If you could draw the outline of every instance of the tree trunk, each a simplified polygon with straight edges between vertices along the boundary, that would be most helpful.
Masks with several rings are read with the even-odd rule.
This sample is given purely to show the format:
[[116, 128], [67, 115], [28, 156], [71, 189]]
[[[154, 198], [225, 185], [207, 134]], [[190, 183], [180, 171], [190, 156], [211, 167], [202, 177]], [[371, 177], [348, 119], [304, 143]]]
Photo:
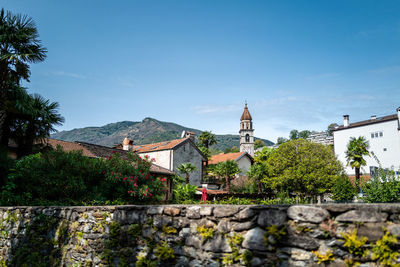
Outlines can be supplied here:
[[261, 194], [261, 180], [259, 179], [257, 180], [258, 190], [258, 194]]
[[225, 178], [226, 182], [226, 189], [229, 194], [230, 192], [230, 179], [227, 175]]
[[0, 146], [5, 146], [3, 147], [8, 148], [8, 132], [6, 128], [8, 127], [7, 122], [6, 103], [8, 99], [7, 96], [7, 90], [8, 92], [7, 83], [7, 67], [3, 60], [0, 64]]
[[356, 182], [355, 180], [356, 184], [357, 190], [360, 191], [360, 168], [357, 168], [356, 166], [355, 171], [355, 176]]
[[186, 184], [189, 184], [189, 175], [190, 174], [186, 173]]

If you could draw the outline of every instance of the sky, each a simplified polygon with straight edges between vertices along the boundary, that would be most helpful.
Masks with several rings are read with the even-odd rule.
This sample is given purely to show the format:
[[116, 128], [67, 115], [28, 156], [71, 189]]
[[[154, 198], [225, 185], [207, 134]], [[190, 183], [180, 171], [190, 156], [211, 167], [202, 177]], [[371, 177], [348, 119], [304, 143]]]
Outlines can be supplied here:
[[253, 119], [255, 136], [275, 141], [279, 136], [288, 137], [290, 129], [324, 131], [330, 123], [343, 124], [343, 114], [350, 114], [350, 122], [369, 119], [371, 115], [383, 116], [395, 113], [400, 104], [400, 1], [339, 0], [335, 1], [272, 1], [203, 0], [121, 1], [77, 0], [60, 1], [48, 0], [0, 0], [1, 7], [16, 13], [26, 14], [35, 21], [42, 43], [48, 50], [46, 61], [32, 65], [30, 83], [24, 83], [30, 93], [37, 93], [60, 104], [60, 112], [65, 118], [65, 123], [56, 129], [61, 131], [90, 126], [99, 126], [118, 121], [139, 121], [149, 117], [219, 134], [238, 134], [240, 118], [246, 100]]

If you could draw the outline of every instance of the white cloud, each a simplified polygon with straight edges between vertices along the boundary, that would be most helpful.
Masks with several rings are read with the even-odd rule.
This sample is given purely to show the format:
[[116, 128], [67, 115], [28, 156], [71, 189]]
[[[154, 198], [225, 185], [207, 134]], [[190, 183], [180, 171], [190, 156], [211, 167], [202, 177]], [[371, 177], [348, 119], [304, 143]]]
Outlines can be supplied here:
[[241, 106], [230, 104], [232, 105], [202, 105], [196, 106], [192, 108], [194, 110], [196, 114], [202, 114], [221, 113], [225, 113], [237, 111], [241, 109], [242, 108]]
[[62, 71], [53, 71], [55, 72], [51, 72], [50, 75], [63, 76], [68, 77], [81, 79], [85, 79], [86, 77], [84, 75], [73, 73]]

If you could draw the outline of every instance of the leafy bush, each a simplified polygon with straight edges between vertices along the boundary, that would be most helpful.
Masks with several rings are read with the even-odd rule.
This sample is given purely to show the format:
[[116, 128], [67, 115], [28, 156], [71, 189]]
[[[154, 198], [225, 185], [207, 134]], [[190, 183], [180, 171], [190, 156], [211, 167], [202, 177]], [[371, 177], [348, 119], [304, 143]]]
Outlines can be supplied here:
[[175, 189], [174, 190], [174, 198], [175, 202], [180, 203], [191, 203], [196, 200], [196, 198], [197, 186], [192, 185], [188, 184], [177, 184]]
[[356, 189], [353, 185], [350, 180], [347, 176], [340, 176], [335, 182], [335, 183], [332, 190], [332, 199], [336, 201], [351, 202], [356, 194], [357, 194], [357, 190]]
[[400, 190], [400, 181], [396, 178], [395, 171], [386, 169], [379, 167], [377, 173], [378, 174], [367, 183], [362, 186], [362, 189], [365, 194], [363, 199], [367, 202], [371, 203], [378, 202], [400, 202], [400, 196], [399, 194]]
[[303, 139], [289, 141], [279, 146], [270, 156], [266, 162], [268, 172], [262, 180], [265, 187], [277, 191], [285, 191], [301, 193], [301, 194], [315, 196], [330, 191], [335, 180], [343, 173], [343, 167], [336, 157], [332, 150], [328, 147], [321, 144], [317, 144]]
[[89, 158], [82, 155], [81, 151], [64, 152], [60, 146], [51, 151], [27, 156], [17, 161], [14, 168], [10, 173], [6, 184], [2, 189], [0, 200], [0, 205], [79, 205], [91, 203], [96, 204], [105, 204], [116, 203], [121, 204], [158, 201], [164, 191], [164, 182], [160, 179], [151, 176], [149, 172], [149, 163], [145, 160], [140, 159], [135, 155], [129, 155], [126, 160], [115, 154], [107, 159]]

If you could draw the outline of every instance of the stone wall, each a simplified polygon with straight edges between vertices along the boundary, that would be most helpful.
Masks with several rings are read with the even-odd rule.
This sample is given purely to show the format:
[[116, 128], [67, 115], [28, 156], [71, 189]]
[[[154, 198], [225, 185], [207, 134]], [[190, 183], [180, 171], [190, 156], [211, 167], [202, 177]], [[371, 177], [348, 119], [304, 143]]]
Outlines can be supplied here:
[[[317, 266], [318, 262], [327, 266], [343, 266], [360, 263], [364, 266], [384, 266], [385, 255], [391, 254], [396, 260], [396, 252], [399, 248], [392, 237], [400, 235], [400, 204], [339, 204], [333, 205], [277, 206], [183, 205], [145, 206], [69, 207], [28, 207], [0, 208], [0, 267], [4, 262], [8, 266], [84, 266], [275, 266]], [[348, 245], [344, 242], [343, 233], [354, 233], [347, 235]], [[379, 254], [380, 250], [390, 254]]]

